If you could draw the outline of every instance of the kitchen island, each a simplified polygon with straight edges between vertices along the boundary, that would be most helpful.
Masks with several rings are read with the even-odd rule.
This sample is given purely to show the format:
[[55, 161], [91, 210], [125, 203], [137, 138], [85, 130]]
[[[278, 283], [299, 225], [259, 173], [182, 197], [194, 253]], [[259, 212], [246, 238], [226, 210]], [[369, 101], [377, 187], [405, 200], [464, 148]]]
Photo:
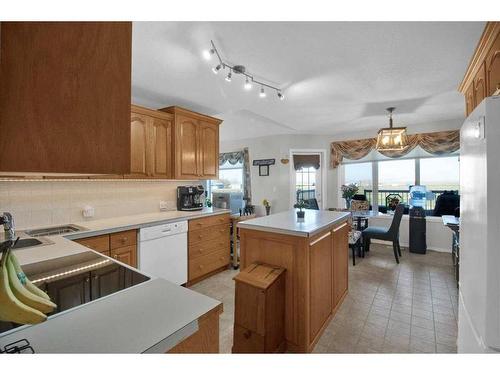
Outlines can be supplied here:
[[261, 262], [286, 268], [285, 315], [285, 337], [288, 351], [303, 353], [311, 352], [326, 327], [342, 303], [348, 291], [348, 236], [350, 228], [348, 221], [350, 213], [318, 210], [306, 210], [304, 220], [297, 219], [296, 210], [287, 211], [238, 223], [240, 234], [240, 261], [242, 269], [255, 262]]

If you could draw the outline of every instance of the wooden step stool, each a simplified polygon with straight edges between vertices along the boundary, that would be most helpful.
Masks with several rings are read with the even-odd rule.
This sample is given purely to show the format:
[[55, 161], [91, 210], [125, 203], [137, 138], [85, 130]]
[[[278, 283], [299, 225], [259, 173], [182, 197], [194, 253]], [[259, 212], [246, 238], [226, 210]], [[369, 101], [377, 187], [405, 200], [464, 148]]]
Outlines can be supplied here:
[[233, 353], [268, 353], [283, 352], [285, 348], [284, 322], [285, 314], [285, 268], [259, 263], [253, 263], [234, 277], [236, 283], [235, 294], [235, 313], [234, 324]]

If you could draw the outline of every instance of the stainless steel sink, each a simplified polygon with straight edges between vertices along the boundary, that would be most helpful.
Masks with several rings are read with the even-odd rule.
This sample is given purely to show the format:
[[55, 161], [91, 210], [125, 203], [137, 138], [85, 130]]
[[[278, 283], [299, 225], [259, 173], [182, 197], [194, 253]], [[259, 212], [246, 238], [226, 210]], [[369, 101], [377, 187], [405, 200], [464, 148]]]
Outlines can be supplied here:
[[59, 235], [77, 232], [84, 230], [88, 230], [86, 228], [72, 224], [67, 225], [58, 226], [42, 228], [24, 231], [28, 236], [33, 237], [52, 236], [55, 235]]
[[37, 246], [42, 244], [45, 243], [35, 238], [22, 238], [24, 239], [19, 239], [13, 248], [13, 249], [17, 249], [26, 247]]

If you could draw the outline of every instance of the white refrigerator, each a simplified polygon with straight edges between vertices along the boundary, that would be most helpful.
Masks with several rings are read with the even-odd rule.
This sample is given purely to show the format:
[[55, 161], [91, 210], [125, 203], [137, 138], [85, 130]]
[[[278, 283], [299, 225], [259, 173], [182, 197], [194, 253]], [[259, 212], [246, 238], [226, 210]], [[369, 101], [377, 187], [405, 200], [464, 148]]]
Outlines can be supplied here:
[[487, 353], [500, 351], [500, 97], [491, 97], [485, 99], [469, 116], [461, 128], [460, 167], [460, 277], [459, 286], [458, 353]]

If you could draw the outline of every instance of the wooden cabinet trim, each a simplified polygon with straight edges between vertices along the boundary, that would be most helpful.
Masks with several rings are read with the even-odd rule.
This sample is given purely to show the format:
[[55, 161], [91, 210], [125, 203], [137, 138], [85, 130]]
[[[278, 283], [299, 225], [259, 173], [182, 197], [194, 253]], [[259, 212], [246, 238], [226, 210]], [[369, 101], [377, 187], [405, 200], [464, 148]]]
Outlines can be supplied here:
[[158, 111], [169, 113], [173, 115], [183, 115], [197, 119], [197, 120], [206, 121], [211, 123], [218, 124], [222, 123], [222, 120], [217, 118], [213, 117], [207, 115], [192, 111], [188, 109], [177, 106], [169, 106], [171, 107], [167, 107], [159, 109]]
[[500, 33], [500, 22], [487, 22], [487, 23], [474, 52], [463, 79], [458, 88], [461, 93], [465, 93], [466, 90], [469, 86], [480, 68], [481, 64], [485, 61], [487, 55], [491, 47]]

